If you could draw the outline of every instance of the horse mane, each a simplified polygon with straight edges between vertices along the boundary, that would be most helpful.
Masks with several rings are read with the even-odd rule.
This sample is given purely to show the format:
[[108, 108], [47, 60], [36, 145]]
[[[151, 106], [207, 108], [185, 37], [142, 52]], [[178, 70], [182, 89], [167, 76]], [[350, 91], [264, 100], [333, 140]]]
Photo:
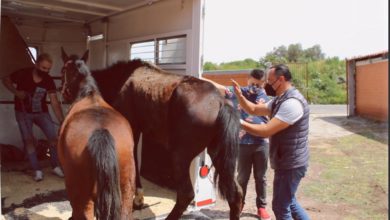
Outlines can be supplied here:
[[134, 71], [136, 69], [140, 67], [145, 67], [162, 72], [165, 72], [158, 67], [148, 62], [137, 59], [126, 61], [120, 61], [104, 69], [92, 71], [92, 75], [97, 82], [100, 89], [106, 92], [102, 92], [105, 97], [103, 97], [108, 103], [112, 103], [124, 84]]
[[95, 80], [94, 79], [91, 74], [88, 67], [83, 60], [78, 60], [78, 57], [72, 55], [70, 58], [74, 61], [78, 68], [80, 74], [84, 76], [85, 78], [84, 77], [85, 84], [79, 89], [77, 97], [78, 100], [84, 98], [88, 96], [97, 95], [101, 95]]
[[80, 99], [88, 96], [97, 95], [101, 95], [95, 80], [94, 79], [91, 75], [88, 75], [85, 79], [86, 84], [79, 90], [79, 95], [78, 95]]

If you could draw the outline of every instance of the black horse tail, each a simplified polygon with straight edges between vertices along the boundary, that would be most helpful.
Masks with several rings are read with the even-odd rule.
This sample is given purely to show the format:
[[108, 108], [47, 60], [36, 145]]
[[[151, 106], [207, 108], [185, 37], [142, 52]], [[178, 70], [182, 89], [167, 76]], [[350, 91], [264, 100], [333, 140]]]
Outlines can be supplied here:
[[215, 168], [214, 180], [215, 186], [218, 182], [218, 188], [220, 196], [224, 199], [230, 201], [236, 201], [237, 191], [241, 191], [236, 181], [235, 175], [237, 158], [238, 154], [240, 125], [238, 112], [232, 106], [225, 102], [222, 105], [219, 111], [216, 122], [217, 128], [216, 136], [213, 140], [208, 150]]
[[115, 220], [120, 219], [121, 205], [121, 195], [119, 177], [119, 168], [117, 154], [115, 148], [115, 142], [112, 136], [107, 129], [101, 128], [103, 129], [96, 129], [92, 134], [88, 141], [88, 146], [87, 148], [90, 153], [94, 167], [96, 171], [97, 187], [97, 197], [95, 203], [95, 213], [96, 219], [111, 220]]

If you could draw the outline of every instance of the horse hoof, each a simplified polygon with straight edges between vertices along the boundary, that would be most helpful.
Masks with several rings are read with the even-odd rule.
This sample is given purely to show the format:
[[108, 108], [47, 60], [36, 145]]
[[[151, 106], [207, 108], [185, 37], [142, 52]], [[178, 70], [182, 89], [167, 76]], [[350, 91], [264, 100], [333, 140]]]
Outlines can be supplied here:
[[144, 206], [144, 193], [142, 188], [137, 188], [135, 194], [135, 196], [133, 202], [133, 208], [138, 210], [143, 208], [142, 207]]
[[139, 204], [133, 203], [133, 210], [142, 210], [144, 205], [143, 203], [141, 204]]

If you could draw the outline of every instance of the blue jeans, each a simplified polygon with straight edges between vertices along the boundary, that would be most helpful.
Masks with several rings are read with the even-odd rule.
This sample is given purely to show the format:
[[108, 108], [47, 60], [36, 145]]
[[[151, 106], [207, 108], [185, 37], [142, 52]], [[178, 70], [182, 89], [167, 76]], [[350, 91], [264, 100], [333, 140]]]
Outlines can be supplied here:
[[50, 156], [52, 168], [53, 167], [59, 166], [58, 158], [56, 149], [57, 137], [57, 133], [49, 113], [48, 112], [36, 113], [27, 113], [23, 112], [15, 111], [15, 115], [19, 128], [24, 145], [25, 151], [28, 157], [31, 166], [33, 170], [40, 170], [40, 168], [37, 157], [35, 149], [35, 145], [36, 141], [33, 135], [33, 124], [36, 124], [43, 132], [47, 138], [50, 144], [49, 151], [50, 149]]
[[272, 208], [277, 220], [288, 220], [292, 219], [297, 220], [306, 220], [310, 219], [303, 208], [299, 204], [296, 199], [295, 194], [297, 192], [298, 186], [301, 180], [305, 175], [307, 169], [306, 165], [302, 167], [286, 170], [275, 170], [274, 180], [273, 187], [273, 193]]
[[268, 143], [262, 145], [254, 144], [240, 144], [238, 163], [237, 170], [238, 168], [238, 174], [237, 179], [243, 191], [243, 202], [245, 205], [245, 199], [247, 190], [248, 180], [249, 180], [252, 168], [253, 166], [253, 173], [255, 181], [256, 197], [256, 204], [257, 208], [265, 208], [267, 204], [266, 201], [266, 173], [268, 165], [268, 161], [269, 147]]

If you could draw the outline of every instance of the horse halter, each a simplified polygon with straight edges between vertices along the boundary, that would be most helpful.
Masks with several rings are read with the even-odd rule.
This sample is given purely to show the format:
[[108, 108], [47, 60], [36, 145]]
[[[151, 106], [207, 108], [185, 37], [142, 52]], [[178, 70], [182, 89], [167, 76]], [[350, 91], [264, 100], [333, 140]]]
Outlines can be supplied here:
[[[61, 90], [62, 95], [68, 99], [73, 98], [74, 94], [72, 94], [76, 83], [79, 83], [76, 81], [79, 81], [81, 73], [80, 73], [79, 69], [76, 64], [77, 61], [72, 60], [68, 60], [64, 65], [61, 72], [62, 72], [62, 78], [63, 76], [62, 83], [62, 92]], [[72, 65], [74, 66], [73, 70], [68, 70], [72, 67], [69, 66]], [[72, 76], [69, 76], [69, 74], [72, 74]]]

